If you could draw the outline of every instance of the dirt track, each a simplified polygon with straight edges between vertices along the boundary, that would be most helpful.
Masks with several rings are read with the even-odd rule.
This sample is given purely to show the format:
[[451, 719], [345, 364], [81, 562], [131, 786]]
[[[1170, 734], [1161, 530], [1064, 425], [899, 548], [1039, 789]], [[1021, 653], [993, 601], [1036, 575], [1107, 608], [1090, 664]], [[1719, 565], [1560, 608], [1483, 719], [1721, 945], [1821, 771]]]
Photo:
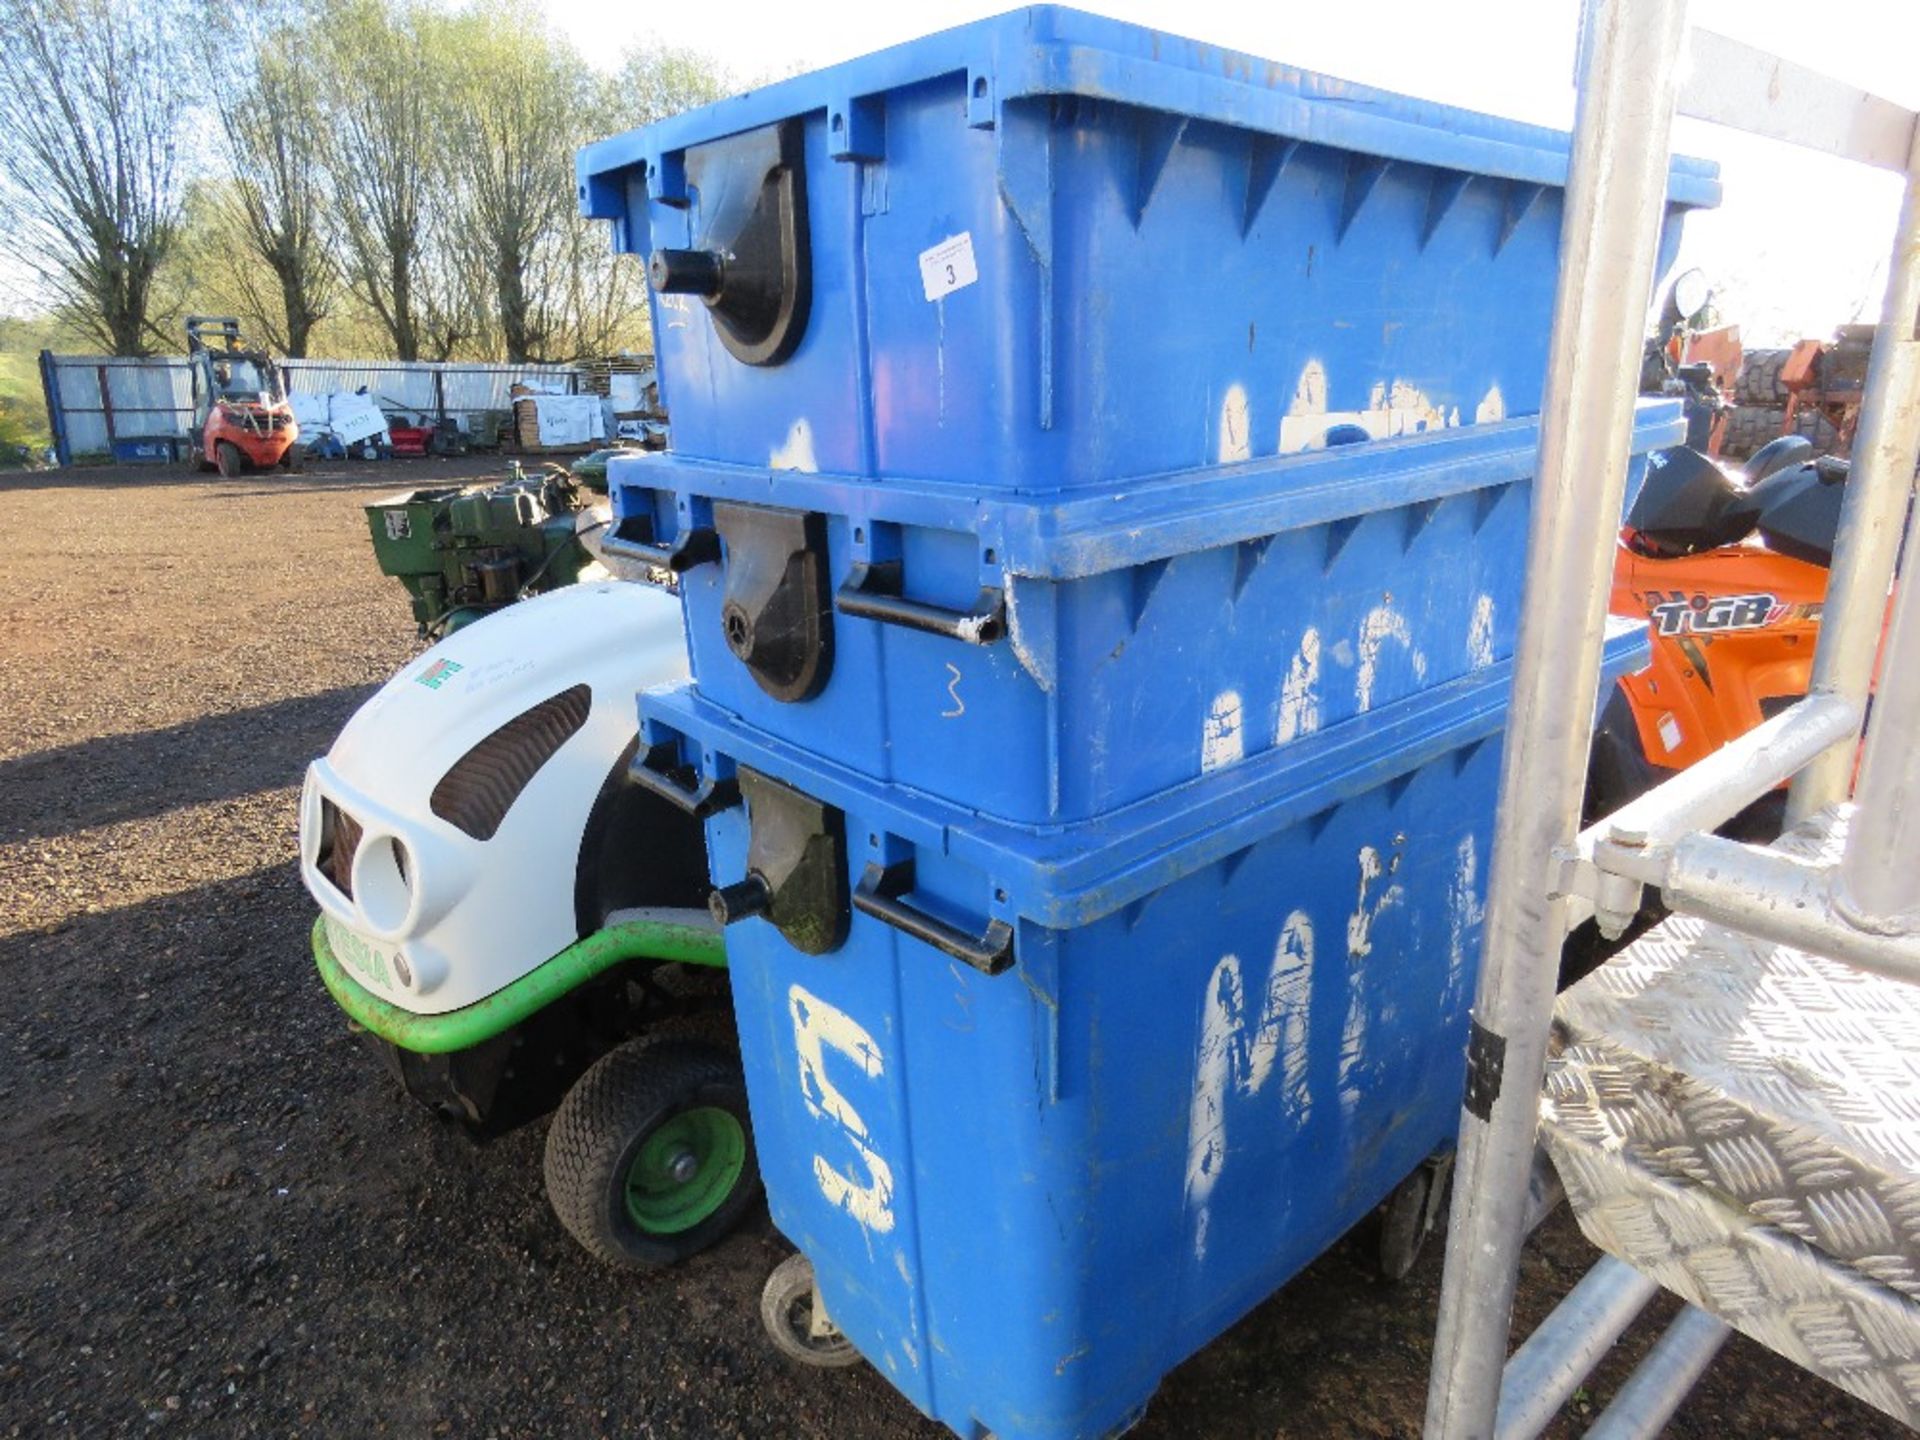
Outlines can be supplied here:
[[[305, 957], [310, 907], [291, 864], [298, 776], [361, 699], [415, 647], [402, 591], [375, 571], [358, 507], [371, 494], [449, 477], [448, 463], [428, 461], [211, 483], [195, 475], [121, 471], [0, 479], [6, 581], [0, 607], [0, 1105], [0, 1435], [139, 1435], [832, 1437], [844, 1440], [939, 1436], [871, 1372], [799, 1373], [763, 1344], [754, 1310], [761, 1280], [786, 1249], [764, 1219], [682, 1269], [636, 1280], [599, 1269], [558, 1230], [541, 1193], [538, 1125], [478, 1149], [407, 1103], [347, 1033]], [[1350, 1240], [1168, 1380], [1135, 1437], [1414, 1436], [1419, 1429], [1439, 1272], [1438, 1244], [1405, 1286], [1375, 1281]], [[1906, 1432], [1737, 1337], [1669, 1432], [1679, 1437], [1895, 1436]], [[1522, 1275], [1521, 1318], [1535, 1321], [1593, 1258], [1562, 1214], [1533, 1246]], [[1646, 1319], [1590, 1387], [1601, 1403], [1654, 1330]], [[1577, 1435], [1594, 1406], [1584, 1392], [1551, 1434]]]

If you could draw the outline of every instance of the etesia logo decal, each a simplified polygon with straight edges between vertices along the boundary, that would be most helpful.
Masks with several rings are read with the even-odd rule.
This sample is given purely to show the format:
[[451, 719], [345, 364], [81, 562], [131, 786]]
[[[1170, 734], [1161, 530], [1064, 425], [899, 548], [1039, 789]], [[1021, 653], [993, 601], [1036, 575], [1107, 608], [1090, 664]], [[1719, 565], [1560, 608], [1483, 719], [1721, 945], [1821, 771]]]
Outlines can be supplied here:
[[1650, 622], [1656, 634], [1665, 637], [1693, 634], [1715, 634], [1763, 628], [1790, 619], [1818, 620], [1822, 608], [1816, 604], [1781, 603], [1772, 593], [1752, 593], [1726, 596], [1688, 595], [1682, 592], [1648, 591], [1646, 597]]
[[325, 922], [325, 932], [336, 957], [368, 979], [385, 987], [393, 983], [389, 974], [386, 956], [355, 933], [336, 924], [329, 917]]
[[416, 682], [430, 689], [437, 690], [463, 668], [459, 663], [444, 659], [436, 659], [415, 678]]

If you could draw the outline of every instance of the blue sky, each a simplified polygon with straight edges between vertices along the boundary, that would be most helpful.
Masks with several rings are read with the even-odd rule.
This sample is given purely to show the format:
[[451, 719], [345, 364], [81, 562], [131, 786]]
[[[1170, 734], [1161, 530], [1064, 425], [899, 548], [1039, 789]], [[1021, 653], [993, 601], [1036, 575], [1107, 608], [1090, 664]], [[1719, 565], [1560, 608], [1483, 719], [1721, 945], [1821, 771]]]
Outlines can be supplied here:
[[[1282, 0], [1261, 4], [1206, 0], [1098, 0], [1084, 8], [1354, 80], [1538, 123], [1570, 125], [1577, 0], [1370, 0], [1364, 5]], [[1683, 120], [1676, 128], [1676, 149], [1721, 161], [1726, 194], [1721, 210], [1692, 221], [1681, 260], [1715, 276], [1726, 316], [1741, 323], [1748, 343], [1778, 343], [1855, 318], [1876, 319], [1899, 188], [1897, 177]], [[810, 69], [1009, 8], [980, 0], [811, 0], [733, 0], [721, 7], [636, 5], [630, 0], [545, 0], [548, 17], [591, 55], [610, 55], [642, 36], [709, 51], [743, 77]], [[1900, 0], [1692, 0], [1692, 22], [1766, 48], [1920, 108], [1920, 2]]]

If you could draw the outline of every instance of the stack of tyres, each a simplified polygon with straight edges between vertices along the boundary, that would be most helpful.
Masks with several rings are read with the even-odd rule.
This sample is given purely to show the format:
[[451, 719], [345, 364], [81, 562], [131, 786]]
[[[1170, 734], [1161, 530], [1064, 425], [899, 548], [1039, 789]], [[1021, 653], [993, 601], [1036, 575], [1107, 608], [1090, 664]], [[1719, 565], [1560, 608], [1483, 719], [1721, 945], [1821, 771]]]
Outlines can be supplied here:
[[[580, 203], [649, 263], [663, 398], [675, 418], [674, 453], [614, 460], [612, 550], [678, 572], [695, 684], [645, 696], [635, 778], [706, 818], [762, 1166], [776, 1223], [809, 1256], [831, 1322], [917, 1405], [966, 1436], [1093, 1438], [1124, 1429], [1168, 1370], [1296, 1272], [1452, 1135], [1521, 585], [1566, 160], [1565, 136], [1408, 100], [1070, 11], [1039, 8], [983, 22], [682, 116], [582, 152]], [[1678, 406], [1655, 400], [1637, 414], [1633, 465], [1682, 434]], [[1711, 168], [1681, 161], [1670, 185], [1673, 213], [1716, 200]], [[1629, 632], [1608, 649], [1616, 672], [1645, 644]]]

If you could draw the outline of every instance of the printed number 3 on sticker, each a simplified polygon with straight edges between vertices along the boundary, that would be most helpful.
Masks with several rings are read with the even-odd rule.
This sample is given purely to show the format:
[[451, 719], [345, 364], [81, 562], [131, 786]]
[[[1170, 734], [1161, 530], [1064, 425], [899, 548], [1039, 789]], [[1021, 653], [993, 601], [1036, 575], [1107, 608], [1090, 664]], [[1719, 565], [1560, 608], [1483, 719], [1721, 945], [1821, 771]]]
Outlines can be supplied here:
[[970, 232], [961, 232], [922, 252], [918, 258], [925, 297], [930, 302], [937, 301], [949, 294], [976, 282], [978, 274]]

